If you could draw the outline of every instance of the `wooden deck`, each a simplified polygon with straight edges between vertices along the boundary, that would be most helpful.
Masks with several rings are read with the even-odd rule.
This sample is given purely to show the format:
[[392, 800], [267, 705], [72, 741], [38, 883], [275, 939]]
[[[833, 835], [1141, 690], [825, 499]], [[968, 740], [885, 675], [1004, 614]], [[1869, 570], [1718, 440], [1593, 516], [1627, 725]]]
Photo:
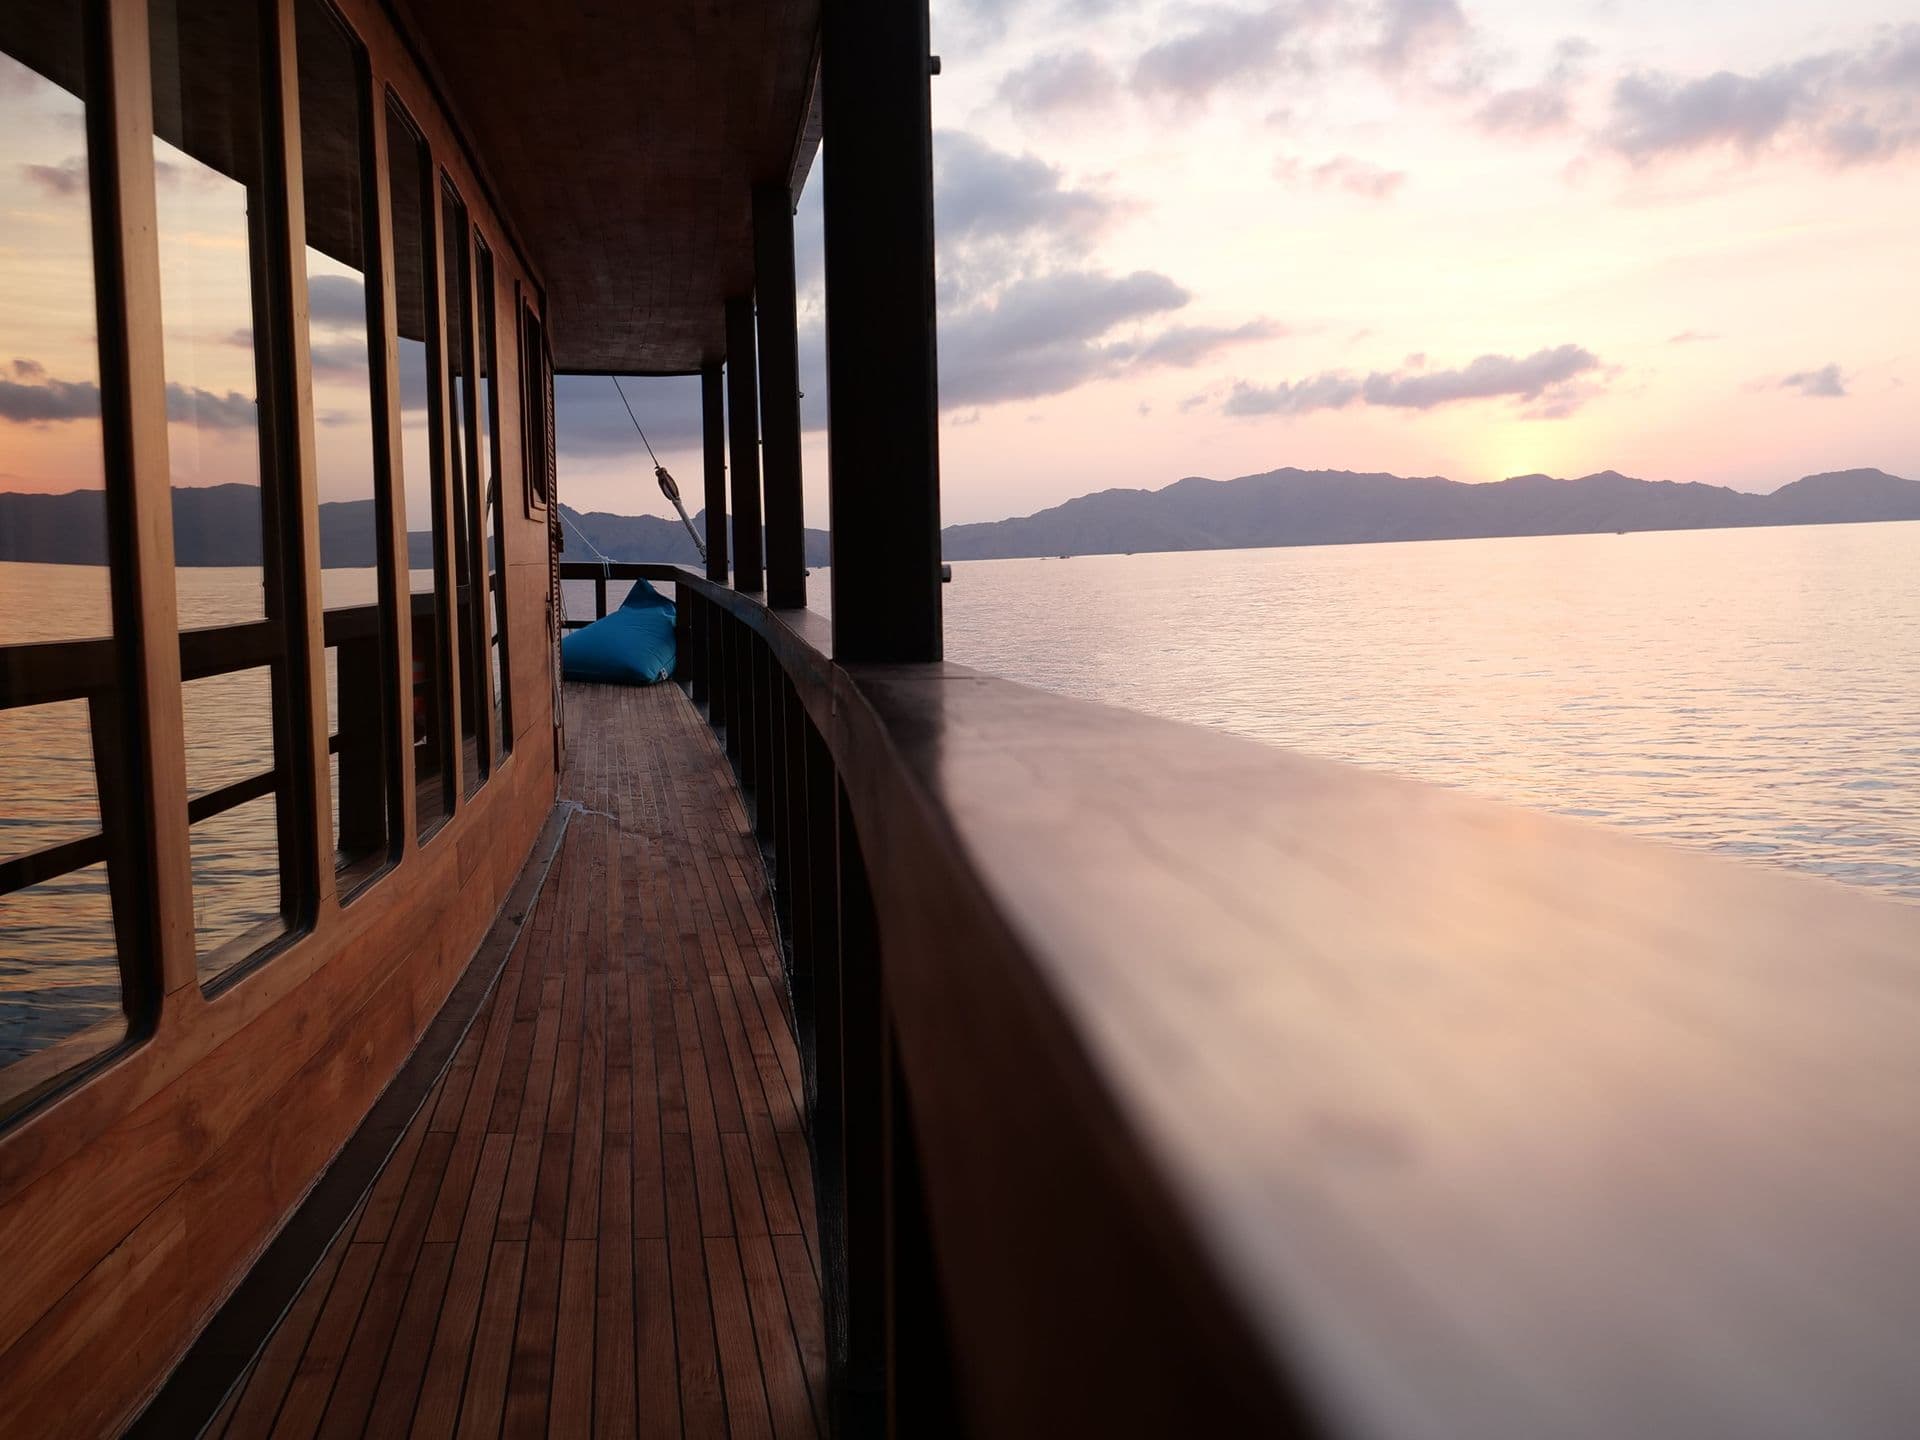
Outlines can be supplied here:
[[706, 726], [677, 686], [637, 689], [567, 686], [568, 763], [560, 794], [577, 807], [523, 934], [473, 1025], [359, 1207], [206, 1434], [231, 1437], [328, 1435], [813, 1436], [825, 1433], [825, 1345], [801, 1079], [760, 857], [726, 763]]

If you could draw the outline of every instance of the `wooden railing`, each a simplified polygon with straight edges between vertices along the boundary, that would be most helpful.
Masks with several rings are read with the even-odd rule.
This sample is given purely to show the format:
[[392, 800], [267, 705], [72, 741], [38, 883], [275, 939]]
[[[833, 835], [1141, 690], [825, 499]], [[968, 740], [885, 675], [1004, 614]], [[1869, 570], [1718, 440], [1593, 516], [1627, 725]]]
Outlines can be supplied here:
[[[11, 893], [107, 859], [107, 832], [115, 828], [109, 818], [115, 799], [113, 778], [119, 767], [111, 757], [120, 720], [113, 643], [109, 638], [0, 647], [0, 673], [10, 678], [0, 697], [0, 711], [82, 700], [88, 704], [97, 791], [103, 819], [102, 832], [0, 861], [0, 895]], [[283, 651], [274, 622], [262, 621], [181, 631], [181, 679], [187, 682], [278, 664]], [[188, 806], [191, 824], [222, 813], [275, 790], [278, 772], [271, 769], [192, 798]], [[349, 609], [326, 614], [326, 642], [329, 648], [361, 638], [361, 611]], [[378, 622], [377, 607], [365, 607], [369, 635]], [[16, 763], [32, 764], [32, 756], [17, 756]], [[338, 735], [329, 742], [338, 749]]]
[[1920, 1433], [1920, 1210], [1920, 909], [1014, 684], [951, 665], [837, 666], [819, 616], [781, 611], [673, 566], [611, 568], [677, 586], [681, 678], [725, 742], [766, 855], [807, 1073], [839, 1433], [908, 1435], [1891, 1436]]

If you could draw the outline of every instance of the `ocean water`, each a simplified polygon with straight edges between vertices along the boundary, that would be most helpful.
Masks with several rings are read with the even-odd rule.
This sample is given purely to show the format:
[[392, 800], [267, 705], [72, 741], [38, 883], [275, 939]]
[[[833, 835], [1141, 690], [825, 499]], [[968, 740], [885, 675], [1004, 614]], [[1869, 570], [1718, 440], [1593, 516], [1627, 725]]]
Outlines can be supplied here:
[[[48, 1043], [110, 1020], [120, 1012], [120, 992], [105, 865], [95, 865], [0, 898], [0, 1066]], [[86, 702], [0, 711], [0, 861], [85, 836], [101, 828]], [[196, 941], [204, 965], [223, 943], [277, 918], [276, 801], [269, 795], [193, 825], [190, 835]], [[189, 796], [199, 795], [265, 771], [272, 766], [271, 695], [267, 671], [262, 668], [189, 682], [183, 694]], [[96, 567], [0, 563], [0, 645], [100, 637], [111, 629], [107, 574]], [[242, 623], [262, 615], [261, 573], [253, 568], [186, 568], [175, 572], [183, 628]], [[368, 603], [377, 594], [375, 570], [326, 570], [326, 599], [332, 605]], [[329, 726], [337, 722], [332, 653], [328, 653]]]
[[[949, 659], [1070, 695], [1116, 703], [1784, 869], [1808, 872], [1908, 900], [1920, 900], [1920, 523], [1487, 540], [959, 563], [945, 595]], [[56, 1018], [64, 1031], [117, 1011], [118, 993], [104, 875], [99, 867], [0, 901], [0, 1065]], [[91, 832], [99, 824], [84, 705], [0, 713], [0, 859]], [[193, 828], [195, 908], [203, 952], [276, 911], [270, 798]], [[263, 672], [196, 681], [186, 695], [189, 784], [196, 794], [268, 768], [271, 750]], [[103, 634], [107, 603], [103, 571], [0, 563], [0, 644]], [[259, 615], [258, 572], [190, 569], [178, 575], [182, 623], [209, 626]], [[370, 600], [374, 572], [326, 571], [330, 604]], [[567, 607], [578, 618], [593, 614], [591, 582], [568, 582]], [[813, 603], [826, 610], [829, 572], [814, 572]]]
[[944, 592], [948, 659], [1080, 698], [1101, 700], [1663, 839], [1920, 901], [1920, 523], [1499, 539], [962, 563]]

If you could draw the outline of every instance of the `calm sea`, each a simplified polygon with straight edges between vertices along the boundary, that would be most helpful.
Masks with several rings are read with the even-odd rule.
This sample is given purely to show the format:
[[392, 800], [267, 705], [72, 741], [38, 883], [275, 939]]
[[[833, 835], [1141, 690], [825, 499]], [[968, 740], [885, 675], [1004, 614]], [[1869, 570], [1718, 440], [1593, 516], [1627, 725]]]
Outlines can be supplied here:
[[[944, 596], [948, 659], [1072, 696], [1115, 704], [1756, 861], [1920, 900], [1920, 523], [1472, 540], [957, 563]], [[815, 571], [809, 604], [827, 612], [828, 572]], [[568, 604], [590, 616], [591, 587]]]
[[956, 564], [945, 600], [949, 659], [1071, 695], [1102, 700], [1742, 858], [1920, 900], [1920, 523], [1476, 540]]
[[[24, 1054], [52, 1035], [69, 1033], [116, 1013], [120, 1003], [105, 868], [98, 864], [0, 899], [0, 1065]], [[86, 703], [76, 701], [0, 713], [0, 860], [99, 831], [100, 823]], [[205, 961], [221, 944], [278, 915], [278, 889], [275, 853], [276, 801], [269, 795], [194, 825], [190, 834], [197, 947]], [[260, 669], [190, 682], [183, 691], [189, 795], [196, 796], [263, 772], [272, 766], [271, 701], [267, 671]], [[0, 644], [92, 638], [108, 633], [110, 604], [105, 570], [94, 567], [0, 563]], [[178, 570], [178, 603], [183, 626], [201, 627], [257, 620], [263, 615], [260, 572], [255, 568]], [[369, 569], [324, 572], [328, 604], [365, 604], [376, 595], [376, 571]], [[335, 721], [332, 653], [328, 656], [329, 728]]]
[[[1012, 678], [1670, 840], [1920, 900], [1920, 523], [1540, 538], [960, 563], [945, 594], [949, 658]], [[88, 996], [116, 1005], [103, 876], [95, 870], [0, 901], [0, 1063], [13, 1030], [59, 987], [63, 1009]], [[99, 824], [82, 704], [0, 714], [0, 858], [87, 833]], [[203, 951], [274, 912], [272, 798], [193, 827], [195, 906]], [[197, 794], [267, 768], [271, 752], [263, 671], [193, 683], [186, 697], [189, 788]], [[101, 634], [107, 612], [103, 572], [86, 568], [0, 564], [0, 643]], [[258, 617], [258, 572], [190, 569], [179, 580], [183, 622], [204, 626]], [[372, 571], [326, 571], [331, 604], [372, 598]], [[592, 585], [569, 583], [569, 610], [591, 616]], [[812, 591], [824, 609], [828, 575], [820, 571]]]

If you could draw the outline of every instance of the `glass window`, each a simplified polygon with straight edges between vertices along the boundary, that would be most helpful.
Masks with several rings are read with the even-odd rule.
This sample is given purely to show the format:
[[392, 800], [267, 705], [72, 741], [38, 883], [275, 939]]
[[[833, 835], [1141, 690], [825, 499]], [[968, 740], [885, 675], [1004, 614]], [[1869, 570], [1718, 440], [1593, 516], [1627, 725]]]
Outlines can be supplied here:
[[303, 826], [304, 674], [290, 663], [289, 640], [301, 625], [290, 484], [273, 443], [274, 344], [270, 292], [259, 7], [241, 0], [154, 0], [150, 11], [161, 302], [180, 620], [183, 636], [189, 778], [201, 773], [223, 777], [190, 803], [197, 943], [203, 983], [226, 973], [293, 927], [307, 883]]
[[523, 393], [523, 458], [529, 515], [547, 505], [552, 478], [548, 453], [551, 430], [548, 381], [545, 365], [545, 345], [541, 321], [530, 307], [522, 307], [521, 377]]
[[485, 779], [489, 760], [480, 743], [482, 718], [490, 709], [484, 624], [485, 598], [482, 583], [485, 571], [479, 520], [476, 390], [472, 382], [473, 325], [471, 247], [467, 210], [450, 183], [442, 185], [447, 374], [449, 381], [449, 455], [454, 516], [461, 761], [465, 793], [471, 796]]
[[308, 289], [308, 338], [315, 427], [319, 533], [327, 651], [331, 810], [334, 821], [334, 861], [343, 897], [384, 868], [392, 856], [391, 837], [396, 831], [398, 699], [388, 682], [396, 598], [386, 479], [381, 462], [374, 383], [380, 331], [368, 302], [367, 257], [376, 252], [370, 234], [363, 102], [368, 83], [359, 47], [321, 0], [297, 0], [296, 15]]
[[0, 401], [0, 1122], [19, 1111], [126, 1038], [143, 943], [137, 933], [116, 934], [113, 901], [138, 891], [123, 867], [133, 863], [126, 786], [119, 773], [129, 740], [119, 694], [96, 325], [87, 100], [79, 7], [45, 0], [0, 7]]
[[491, 678], [494, 707], [492, 730], [493, 759], [497, 762], [512, 748], [511, 705], [507, 684], [507, 646], [506, 549], [500, 458], [501, 448], [496, 321], [498, 301], [492, 252], [475, 232], [475, 257], [479, 323], [478, 356], [482, 390], [479, 418], [481, 429], [479, 452], [485, 478], [483, 502], [484, 545], [491, 603], [487, 610]]
[[445, 623], [449, 578], [444, 565], [447, 518], [439, 459], [440, 405], [435, 379], [437, 315], [433, 275], [435, 241], [430, 153], [422, 137], [391, 94], [387, 103], [387, 142], [396, 285], [395, 303], [402, 448], [394, 480], [403, 495], [409, 546], [412, 666], [411, 728], [417, 831], [424, 839], [453, 812], [453, 770], [445, 761], [454, 740], [447, 683], [452, 641]]

